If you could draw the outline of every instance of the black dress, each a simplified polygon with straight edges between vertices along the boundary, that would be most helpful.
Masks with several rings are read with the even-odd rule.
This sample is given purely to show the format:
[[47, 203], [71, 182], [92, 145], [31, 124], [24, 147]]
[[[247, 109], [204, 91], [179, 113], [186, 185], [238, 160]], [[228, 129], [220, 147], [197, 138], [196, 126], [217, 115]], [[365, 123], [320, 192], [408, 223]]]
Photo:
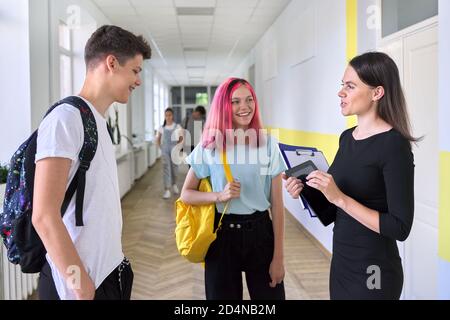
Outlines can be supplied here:
[[380, 212], [380, 234], [372, 231], [353, 218], [341, 209], [337, 209], [333, 240], [333, 254], [330, 273], [330, 299], [400, 299], [403, 283], [403, 272], [396, 240], [403, 241], [407, 238], [412, 227], [414, 208], [414, 161], [409, 142], [400, 133], [393, 129], [362, 140], [355, 140], [352, 134], [354, 128], [345, 131], [341, 136], [337, 154], [329, 172], [342, 192], [367, 207]]

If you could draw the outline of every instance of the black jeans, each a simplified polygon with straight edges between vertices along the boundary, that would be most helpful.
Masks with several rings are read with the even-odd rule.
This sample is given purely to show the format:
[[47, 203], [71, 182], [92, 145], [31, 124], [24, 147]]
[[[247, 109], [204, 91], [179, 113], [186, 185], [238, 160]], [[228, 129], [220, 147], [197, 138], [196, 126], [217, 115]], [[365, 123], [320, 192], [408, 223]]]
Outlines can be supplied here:
[[[134, 275], [129, 261], [125, 258], [120, 265], [113, 270], [106, 278], [96, 290], [94, 300], [130, 300]], [[39, 298], [41, 300], [60, 300], [52, 276], [51, 270], [49, 264], [46, 262], [40, 273], [38, 288]]]
[[[279, 284], [274, 288], [270, 287], [271, 278], [268, 271], [273, 257], [274, 245], [274, 238], [272, 222], [267, 211], [264, 212], [256, 212], [251, 215], [225, 215], [222, 221], [222, 226], [218, 233], [217, 238], [211, 245], [205, 259], [205, 283], [206, 299], [211, 300], [243, 300], [243, 293], [242, 272], [245, 272], [246, 280], [251, 300], [285, 300], [284, 283]], [[220, 218], [220, 214], [216, 213], [215, 222], [216, 227]]]

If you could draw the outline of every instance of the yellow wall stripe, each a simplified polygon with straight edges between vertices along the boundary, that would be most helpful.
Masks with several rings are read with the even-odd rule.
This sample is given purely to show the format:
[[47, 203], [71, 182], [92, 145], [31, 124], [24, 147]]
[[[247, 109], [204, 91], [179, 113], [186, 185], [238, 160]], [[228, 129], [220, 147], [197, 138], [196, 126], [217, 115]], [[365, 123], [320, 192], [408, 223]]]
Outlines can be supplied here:
[[448, 262], [450, 262], [450, 152], [441, 152], [440, 157], [440, 165], [439, 206], [439, 256]]
[[324, 154], [330, 166], [333, 161], [339, 146], [339, 135], [317, 133], [313, 132], [300, 131], [280, 128], [267, 128], [269, 133], [278, 139], [280, 143], [297, 146], [312, 147], [316, 148], [324, 153]]
[[[346, 34], [347, 40], [346, 51], [347, 63], [358, 54], [358, 17], [357, 10], [358, 12], [357, 0], [346, 0]], [[351, 116], [347, 118], [347, 127], [349, 128], [353, 127], [357, 125], [357, 116]]]

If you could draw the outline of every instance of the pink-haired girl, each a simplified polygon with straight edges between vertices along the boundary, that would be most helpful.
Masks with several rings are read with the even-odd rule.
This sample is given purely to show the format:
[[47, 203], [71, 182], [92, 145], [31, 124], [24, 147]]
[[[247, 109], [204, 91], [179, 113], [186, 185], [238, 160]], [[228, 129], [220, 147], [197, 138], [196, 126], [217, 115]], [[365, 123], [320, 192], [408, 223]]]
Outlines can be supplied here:
[[[231, 200], [216, 239], [209, 248], [205, 261], [205, 284], [206, 298], [215, 300], [222, 299], [241, 300], [243, 296], [242, 271], [246, 273], [246, 281], [251, 299], [261, 300], [268, 299], [285, 299], [284, 280], [284, 208], [282, 198], [282, 182], [281, 173], [286, 169], [275, 139], [264, 134], [255, 92], [246, 80], [235, 78], [229, 78], [217, 89], [203, 133], [201, 142], [188, 157], [187, 161], [191, 166], [182, 189], [181, 198], [186, 203], [195, 205], [211, 203], [216, 203], [216, 226], [227, 202]], [[227, 182], [221, 157], [222, 151], [226, 151], [226, 157], [234, 179], [232, 183]], [[198, 192], [199, 181], [204, 178], [209, 178], [214, 192], [206, 193]]]

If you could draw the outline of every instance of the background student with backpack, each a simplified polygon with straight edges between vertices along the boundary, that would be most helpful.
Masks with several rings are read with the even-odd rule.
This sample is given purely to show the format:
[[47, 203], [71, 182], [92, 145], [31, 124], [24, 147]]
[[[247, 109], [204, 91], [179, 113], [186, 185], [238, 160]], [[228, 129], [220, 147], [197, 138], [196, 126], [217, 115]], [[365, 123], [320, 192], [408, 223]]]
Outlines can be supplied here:
[[[23, 165], [18, 167], [20, 171], [17, 176], [13, 169], [9, 172], [4, 214], [0, 218], [1, 231], [7, 245], [10, 260], [21, 264], [23, 272], [25, 266], [34, 269], [42, 265], [39, 282], [39, 299], [130, 299], [133, 275], [129, 261], [124, 257], [121, 241], [122, 216], [114, 147], [107, 129], [106, 114], [109, 107], [113, 102], [126, 103], [132, 91], [141, 84], [140, 75], [144, 59], [150, 59], [151, 49], [144, 39], [116, 26], [102, 26], [92, 34], [85, 47], [86, 78], [79, 96], [66, 99], [56, 104], [48, 113], [35, 134], [14, 154], [13, 161], [20, 160]], [[16, 248], [30, 248], [28, 256], [21, 256], [22, 251]], [[18, 220], [23, 227], [14, 229]]]

